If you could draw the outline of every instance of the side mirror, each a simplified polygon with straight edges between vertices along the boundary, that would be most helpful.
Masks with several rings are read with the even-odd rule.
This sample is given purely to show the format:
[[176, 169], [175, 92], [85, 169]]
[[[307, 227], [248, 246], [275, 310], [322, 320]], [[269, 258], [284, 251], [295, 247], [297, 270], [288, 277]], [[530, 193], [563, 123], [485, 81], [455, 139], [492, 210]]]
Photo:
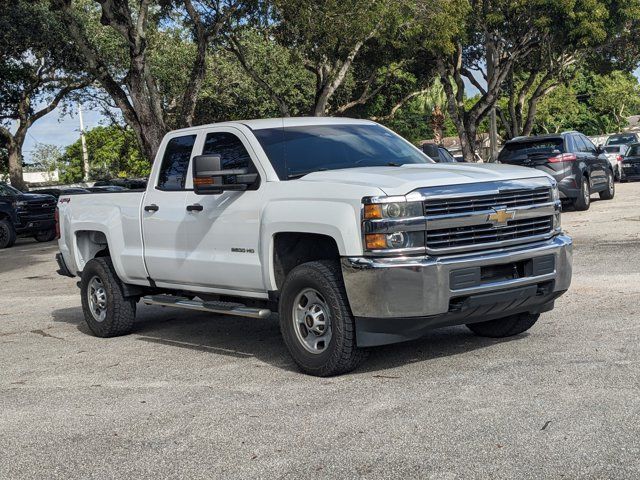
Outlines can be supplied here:
[[247, 168], [225, 170], [221, 168], [221, 157], [218, 155], [200, 155], [193, 158], [193, 181], [194, 193], [199, 195], [212, 194], [219, 194], [226, 190], [243, 191], [255, 183], [258, 178], [258, 173], [249, 173]]

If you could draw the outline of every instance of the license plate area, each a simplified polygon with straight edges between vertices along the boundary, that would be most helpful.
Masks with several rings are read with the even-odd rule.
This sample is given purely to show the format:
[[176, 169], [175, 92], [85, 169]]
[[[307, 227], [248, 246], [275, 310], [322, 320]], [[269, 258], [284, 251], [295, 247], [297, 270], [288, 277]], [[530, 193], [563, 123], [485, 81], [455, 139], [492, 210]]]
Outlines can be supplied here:
[[531, 277], [536, 277], [549, 274], [555, 271], [555, 255], [547, 255], [540, 257], [493, 265], [470, 267], [452, 270], [450, 273], [450, 289], [454, 291], [463, 289], [472, 288], [488, 284]]

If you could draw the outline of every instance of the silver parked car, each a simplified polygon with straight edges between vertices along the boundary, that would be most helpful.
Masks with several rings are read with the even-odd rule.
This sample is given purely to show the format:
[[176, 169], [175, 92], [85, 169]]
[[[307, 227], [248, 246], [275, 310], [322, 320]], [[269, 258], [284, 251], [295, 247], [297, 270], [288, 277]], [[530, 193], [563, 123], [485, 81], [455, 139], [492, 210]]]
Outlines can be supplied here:
[[621, 144], [619, 145], [605, 145], [603, 148], [603, 152], [611, 164], [613, 169], [616, 181], [619, 181], [621, 177], [621, 163], [624, 156], [628, 149], [628, 145]]

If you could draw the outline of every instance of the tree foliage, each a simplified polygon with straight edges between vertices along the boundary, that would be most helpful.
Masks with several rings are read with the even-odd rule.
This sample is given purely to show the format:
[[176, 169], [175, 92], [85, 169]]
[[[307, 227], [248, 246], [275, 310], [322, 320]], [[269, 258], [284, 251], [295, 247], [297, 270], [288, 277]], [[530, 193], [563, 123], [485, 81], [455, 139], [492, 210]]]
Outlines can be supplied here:
[[[459, 27], [445, 31], [450, 43], [437, 51], [439, 72], [449, 100], [448, 105], [449, 113], [457, 128], [465, 157], [470, 160], [473, 156], [478, 126], [493, 108], [505, 91], [509, 97], [508, 108], [502, 112], [503, 126], [508, 136], [525, 133], [531, 129], [537, 102], [556, 87], [566, 70], [578, 60], [593, 59], [592, 50], [620, 40], [626, 33], [630, 23], [637, 20], [620, 17], [620, 2], [609, 0], [525, 0], [516, 2], [508, 0], [452, 0], [445, 2], [447, 9], [458, 11]], [[473, 84], [480, 93], [478, 101], [469, 108], [465, 108], [465, 80]], [[623, 0], [629, 7], [626, 12], [637, 14], [631, 4], [639, 5], [637, 0]], [[431, 20], [435, 12], [425, 9], [426, 21]], [[529, 119], [522, 116], [525, 111], [530, 113]]]
[[69, 46], [66, 32], [47, 8], [46, 4], [25, 0], [8, 1], [0, 10], [0, 134], [3, 138], [6, 149], [9, 174], [12, 184], [19, 188], [24, 188], [22, 177], [22, 148], [29, 129], [35, 122], [56, 108], [70, 93], [87, 85], [89, 80], [78, 67], [78, 59], [73, 48]]
[[626, 116], [640, 114], [640, 85], [637, 79], [627, 72], [615, 71], [605, 74], [597, 74], [591, 71], [580, 70], [571, 81], [561, 85], [549, 95], [540, 101], [533, 130], [534, 133], [554, 133], [566, 130], [577, 130], [589, 135], [598, 135], [620, 131], [627, 126]]
[[[130, 129], [113, 126], [99, 126], [87, 131], [85, 135], [89, 157], [90, 170], [89, 175], [90, 180], [108, 179], [114, 177], [130, 178], [145, 177], [149, 174], [150, 164], [144, 157], [139, 149], [135, 135]], [[59, 161], [60, 178], [63, 183], [73, 183], [83, 181], [83, 162], [81, 142], [79, 138], [77, 141], [65, 148], [64, 152]]]

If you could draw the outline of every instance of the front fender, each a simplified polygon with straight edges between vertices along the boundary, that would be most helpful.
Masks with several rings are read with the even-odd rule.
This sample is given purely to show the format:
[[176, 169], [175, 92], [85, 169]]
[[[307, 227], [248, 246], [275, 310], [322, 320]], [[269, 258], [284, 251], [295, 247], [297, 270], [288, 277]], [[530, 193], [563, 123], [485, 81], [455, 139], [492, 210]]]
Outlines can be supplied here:
[[311, 233], [329, 236], [335, 240], [340, 256], [362, 255], [362, 245], [360, 225], [360, 204], [351, 204], [344, 202], [321, 200], [298, 200], [271, 202], [266, 206], [262, 213], [260, 240], [261, 249], [260, 251], [264, 282], [268, 290], [277, 290], [273, 262], [274, 254], [274, 236], [278, 233], [288, 232], [297, 233]]

